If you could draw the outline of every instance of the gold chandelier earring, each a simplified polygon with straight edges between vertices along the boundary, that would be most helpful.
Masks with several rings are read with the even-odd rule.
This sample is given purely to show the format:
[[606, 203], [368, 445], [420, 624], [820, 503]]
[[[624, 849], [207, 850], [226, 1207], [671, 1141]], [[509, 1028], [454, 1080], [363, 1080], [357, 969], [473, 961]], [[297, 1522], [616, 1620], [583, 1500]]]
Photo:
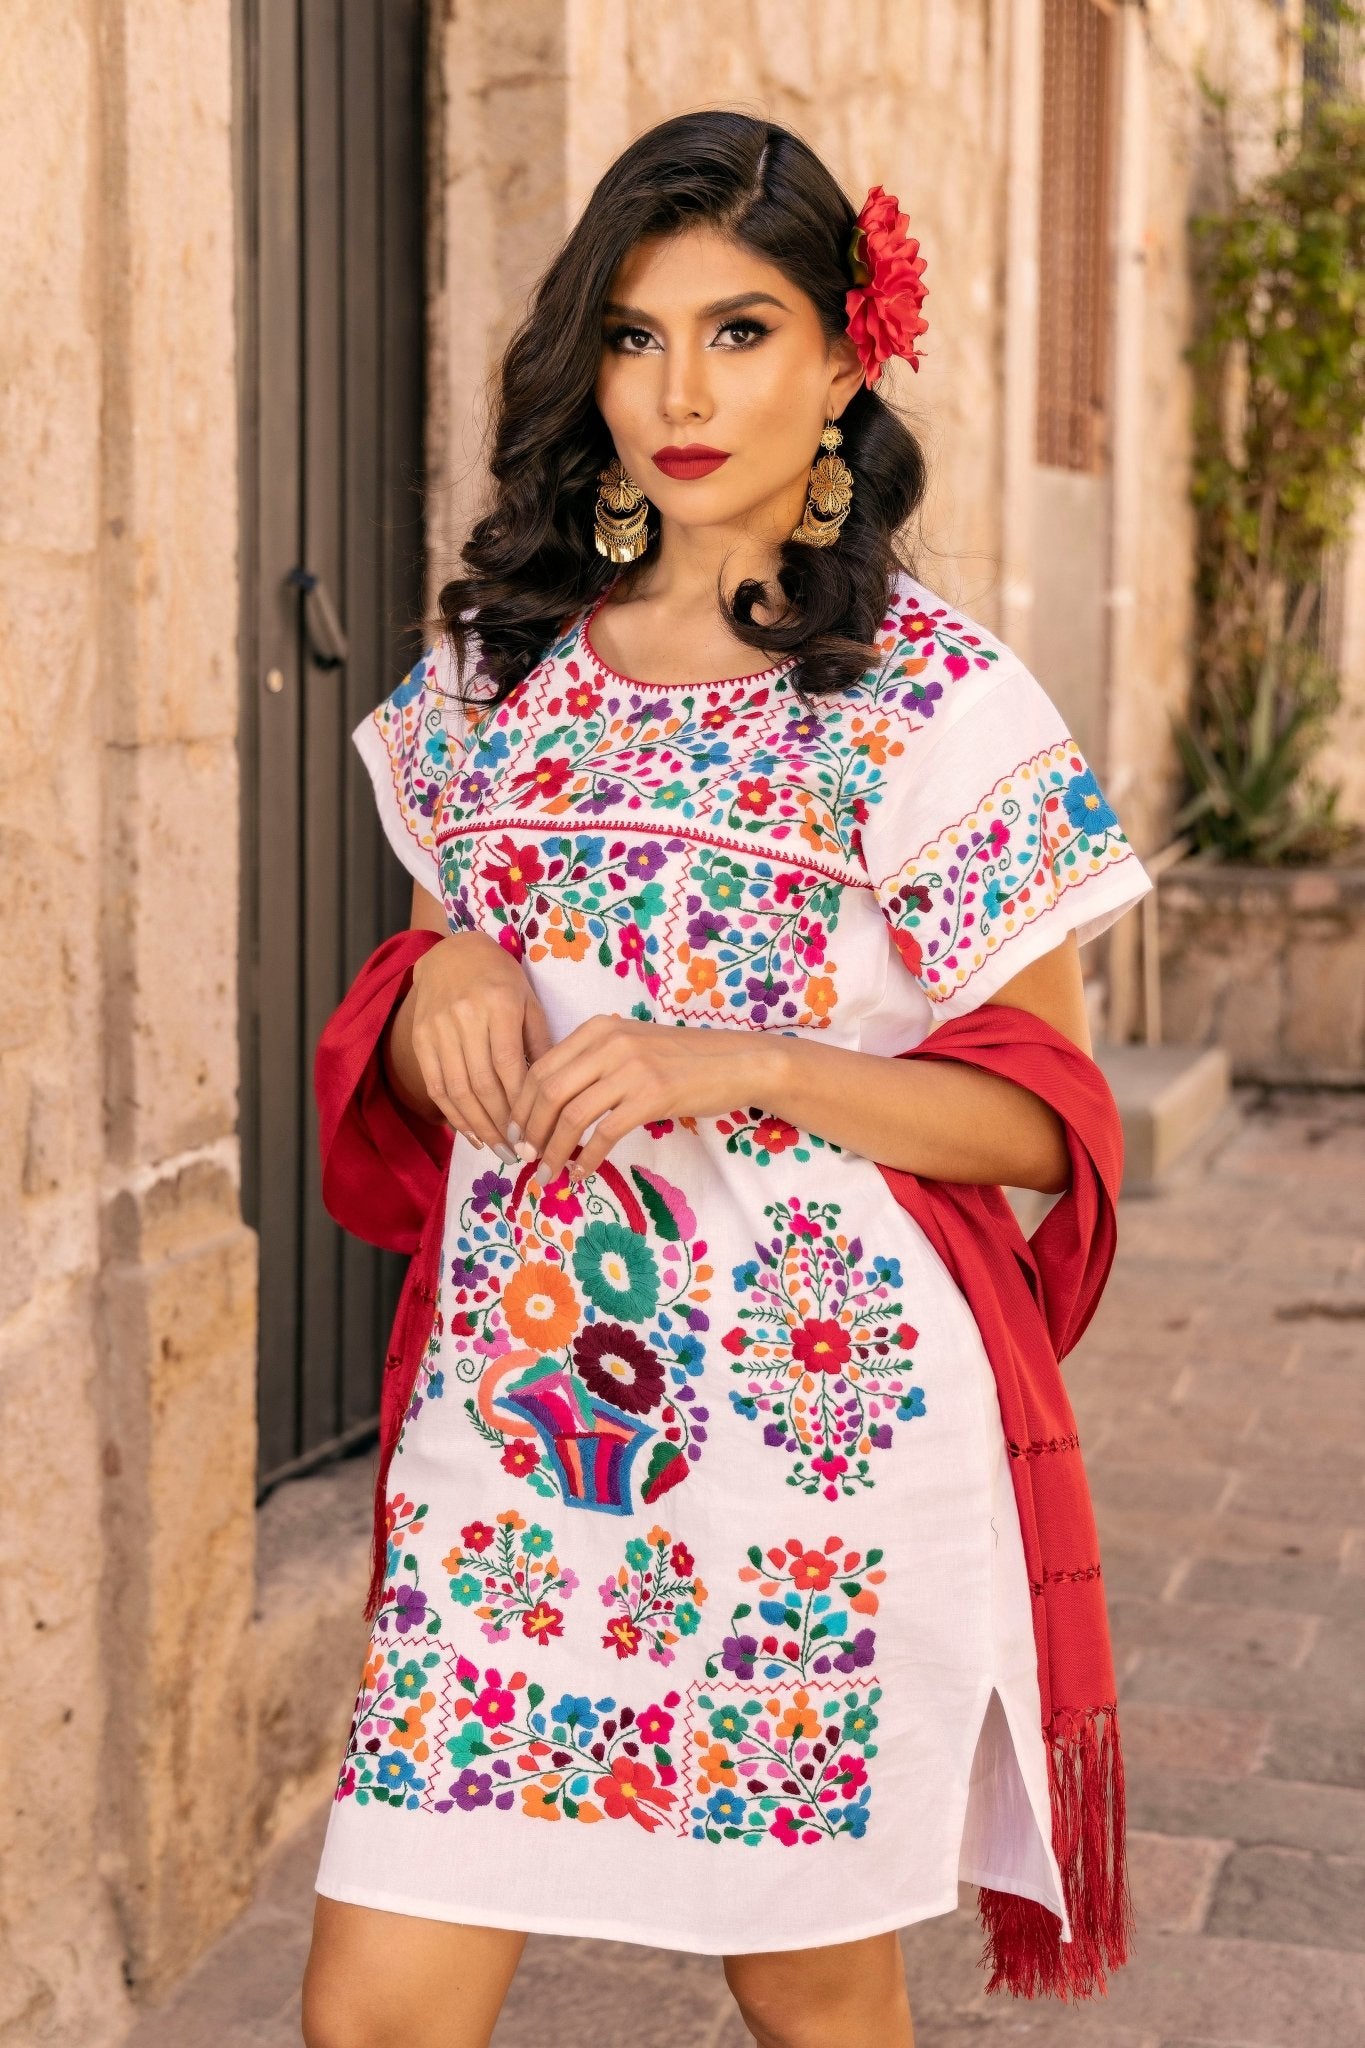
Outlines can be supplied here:
[[845, 461], [835, 453], [842, 441], [842, 433], [831, 416], [821, 433], [820, 447], [828, 452], [819, 456], [812, 466], [802, 519], [790, 538], [819, 548], [834, 544], [851, 507], [853, 491], [853, 473]]
[[644, 553], [649, 538], [647, 530], [648, 503], [643, 492], [625, 470], [618, 457], [613, 456], [607, 466], [599, 472], [599, 488], [596, 504], [594, 528], [597, 551], [617, 564], [631, 563]]

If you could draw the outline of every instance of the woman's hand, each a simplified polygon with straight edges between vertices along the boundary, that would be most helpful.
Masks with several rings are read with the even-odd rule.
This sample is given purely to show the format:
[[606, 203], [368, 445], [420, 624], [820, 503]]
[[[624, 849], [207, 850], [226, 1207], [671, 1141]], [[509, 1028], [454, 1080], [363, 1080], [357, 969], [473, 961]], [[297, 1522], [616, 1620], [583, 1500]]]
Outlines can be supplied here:
[[[497, 942], [480, 932], [458, 932], [445, 937], [415, 964], [412, 988], [395, 1020], [395, 1037], [405, 1021], [408, 1043], [430, 1101], [459, 1134], [472, 1142], [488, 1144], [507, 1164], [515, 1161], [508, 1133], [512, 1102], [523, 1089], [528, 1063], [548, 1051], [552, 1040], [544, 1012], [522, 968]], [[395, 1045], [395, 1064], [402, 1055]]]
[[[538, 1181], [545, 1187], [567, 1168], [573, 1180], [595, 1172], [618, 1139], [643, 1124], [670, 1117], [708, 1116], [766, 1101], [766, 1090], [786, 1042], [781, 1034], [696, 1026], [663, 1026], [608, 1014], [589, 1019], [533, 1061], [511, 1104], [511, 1120], [523, 1132], [522, 1157], [539, 1157]], [[570, 1168], [570, 1156], [582, 1142], [583, 1151]]]

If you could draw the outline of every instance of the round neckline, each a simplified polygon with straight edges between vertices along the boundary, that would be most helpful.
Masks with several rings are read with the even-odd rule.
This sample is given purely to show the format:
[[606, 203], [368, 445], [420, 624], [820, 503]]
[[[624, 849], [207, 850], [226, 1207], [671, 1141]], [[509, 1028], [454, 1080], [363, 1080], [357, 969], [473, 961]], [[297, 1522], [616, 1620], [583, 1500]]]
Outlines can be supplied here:
[[626, 675], [603, 660], [591, 640], [589, 627], [614, 587], [614, 583], [608, 585], [588, 609], [579, 626], [580, 643], [596, 669], [616, 683], [638, 692], [650, 693], [658, 691], [719, 689], [766, 682], [794, 667], [798, 658], [794, 655], [759, 671], [751, 671], [738, 676], [671, 683], [646, 681]]

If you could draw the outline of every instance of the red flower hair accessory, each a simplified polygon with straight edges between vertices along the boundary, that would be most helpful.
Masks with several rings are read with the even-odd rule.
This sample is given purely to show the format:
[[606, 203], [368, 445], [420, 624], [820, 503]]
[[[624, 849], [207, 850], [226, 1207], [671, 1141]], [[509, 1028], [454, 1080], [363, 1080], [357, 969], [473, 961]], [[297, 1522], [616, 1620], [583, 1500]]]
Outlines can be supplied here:
[[868, 388], [879, 380], [882, 363], [891, 356], [902, 356], [917, 372], [918, 360], [913, 344], [929, 325], [919, 310], [928, 291], [921, 280], [925, 265], [917, 239], [908, 236], [909, 218], [899, 210], [898, 199], [875, 184], [867, 194], [850, 239], [847, 254], [855, 284], [846, 294], [847, 330], [861, 358]]

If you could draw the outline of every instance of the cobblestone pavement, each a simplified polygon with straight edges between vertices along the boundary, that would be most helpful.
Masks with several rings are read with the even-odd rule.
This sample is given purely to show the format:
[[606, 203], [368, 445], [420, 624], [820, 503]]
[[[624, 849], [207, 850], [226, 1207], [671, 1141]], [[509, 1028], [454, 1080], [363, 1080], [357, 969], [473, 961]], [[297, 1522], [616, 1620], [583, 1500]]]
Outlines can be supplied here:
[[[1239, 1090], [1243, 1121], [1214, 1157], [1154, 1198], [1123, 1202], [1119, 1256], [1101, 1308], [1068, 1370], [1095, 1493], [1121, 1678], [1138, 1935], [1135, 1956], [1105, 2000], [1074, 2008], [983, 1998], [972, 1891], [963, 1887], [959, 1912], [911, 1927], [904, 1936], [920, 2048], [1357, 2048], [1365, 2038], [1365, 1148], [1365, 1096]], [[744, 2048], [748, 2041], [715, 1960], [607, 1943], [532, 1937], [497, 2031], [495, 2048]], [[297, 1987], [306, 1952], [322, 1814], [275, 1854], [251, 1908], [162, 2011], [137, 2025], [126, 2048], [298, 2048]]]

